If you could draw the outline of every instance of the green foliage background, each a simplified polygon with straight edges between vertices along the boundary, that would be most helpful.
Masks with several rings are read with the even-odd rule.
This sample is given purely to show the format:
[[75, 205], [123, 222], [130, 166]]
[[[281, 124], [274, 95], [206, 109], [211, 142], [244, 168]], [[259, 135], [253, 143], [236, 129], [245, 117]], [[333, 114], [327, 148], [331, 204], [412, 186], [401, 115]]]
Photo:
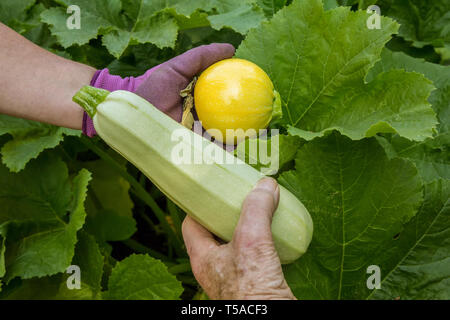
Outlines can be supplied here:
[[[124, 76], [137, 76], [154, 66], [198, 45], [214, 42], [230, 42], [238, 49], [236, 55], [257, 63], [268, 73], [282, 99], [283, 119], [275, 124], [281, 131], [279, 159], [282, 170], [275, 177], [306, 205], [314, 221], [314, 237], [308, 252], [298, 261], [284, 267], [285, 277], [298, 299], [450, 299], [449, 119], [450, 101], [450, 1], [390, 0], [294, 0], [172, 0], [168, 1], [148, 0], [2, 0], [0, 4], [0, 21], [40, 46], [58, 55]], [[76, 131], [36, 122], [0, 115], [0, 297], [6, 299], [202, 299], [204, 295], [193, 277], [182, 240], [180, 225], [185, 215], [137, 170], [97, 138], [88, 139]], [[75, 264], [83, 270], [81, 290], [68, 290], [66, 267]], [[68, 5], [78, 5], [81, 10], [81, 29], [69, 30], [66, 25]], [[365, 22], [372, 15], [365, 10], [374, 3], [382, 9], [381, 29], [368, 29]], [[367, 289], [367, 267], [377, 265], [381, 270], [381, 289]], [[246, 153], [248, 141], [237, 148], [245, 158], [255, 157]], [[260, 159], [255, 167], [260, 168], [266, 163]]]

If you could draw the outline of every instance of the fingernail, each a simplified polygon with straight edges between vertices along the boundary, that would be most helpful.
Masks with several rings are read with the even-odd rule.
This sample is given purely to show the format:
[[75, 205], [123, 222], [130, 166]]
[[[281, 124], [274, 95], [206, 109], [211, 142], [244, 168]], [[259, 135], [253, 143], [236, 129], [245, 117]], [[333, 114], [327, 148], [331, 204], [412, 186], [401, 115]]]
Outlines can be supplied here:
[[277, 206], [279, 199], [279, 187], [275, 179], [271, 178], [263, 178], [256, 183], [255, 189], [263, 189], [273, 194], [274, 200], [274, 202]]

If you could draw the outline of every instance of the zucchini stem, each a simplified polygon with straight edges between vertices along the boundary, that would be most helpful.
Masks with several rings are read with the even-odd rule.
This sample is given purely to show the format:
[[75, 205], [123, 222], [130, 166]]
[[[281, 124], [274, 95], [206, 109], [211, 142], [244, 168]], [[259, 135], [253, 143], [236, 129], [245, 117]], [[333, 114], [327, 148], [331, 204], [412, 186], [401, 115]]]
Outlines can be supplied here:
[[96, 113], [98, 105], [106, 99], [110, 92], [106, 90], [89, 86], [84, 86], [73, 96], [72, 100], [81, 106], [87, 113], [92, 119]]
[[282, 117], [282, 113], [281, 98], [279, 93], [275, 90], [274, 91], [274, 100], [272, 108], [272, 121], [280, 119]]

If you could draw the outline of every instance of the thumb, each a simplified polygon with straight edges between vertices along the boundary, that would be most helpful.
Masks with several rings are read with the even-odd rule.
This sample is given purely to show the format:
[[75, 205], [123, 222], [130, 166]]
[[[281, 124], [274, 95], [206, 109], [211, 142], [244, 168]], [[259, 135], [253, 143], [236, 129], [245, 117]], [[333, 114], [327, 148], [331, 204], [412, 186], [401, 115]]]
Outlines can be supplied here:
[[263, 245], [269, 245], [273, 246], [273, 242], [271, 228], [272, 217], [277, 207], [279, 199], [279, 188], [277, 182], [271, 178], [264, 178], [258, 182], [254, 188], [247, 196], [243, 204], [240, 218], [233, 237], [233, 244], [237, 250]]

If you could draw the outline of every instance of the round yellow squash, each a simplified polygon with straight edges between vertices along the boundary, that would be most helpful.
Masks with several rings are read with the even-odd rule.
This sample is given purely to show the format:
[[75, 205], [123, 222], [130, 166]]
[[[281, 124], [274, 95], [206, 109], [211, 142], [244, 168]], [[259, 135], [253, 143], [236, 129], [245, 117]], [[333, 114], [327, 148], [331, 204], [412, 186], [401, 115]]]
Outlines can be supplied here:
[[[217, 140], [229, 144], [235, 144], [248, 137], [254, 137], [262, 129], [266, 129], [272, 118], [275, 107], [276, 113], [280, 111], [279, 103], [275, 104], [278, 96], [268, 75], [257, 65], [244, 59], [232, 58], [220, 61], [207, 68], [199, 77], [194, 90], [195, 109], [204, 129]], [[233, 135], [227, 134], [227, 129], [232, 129]]]

